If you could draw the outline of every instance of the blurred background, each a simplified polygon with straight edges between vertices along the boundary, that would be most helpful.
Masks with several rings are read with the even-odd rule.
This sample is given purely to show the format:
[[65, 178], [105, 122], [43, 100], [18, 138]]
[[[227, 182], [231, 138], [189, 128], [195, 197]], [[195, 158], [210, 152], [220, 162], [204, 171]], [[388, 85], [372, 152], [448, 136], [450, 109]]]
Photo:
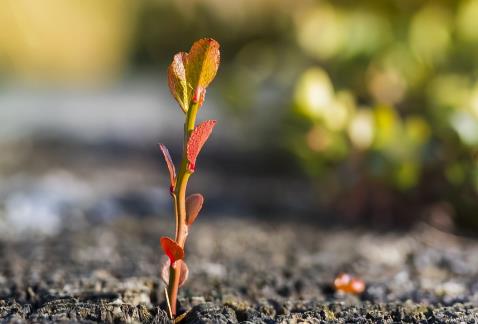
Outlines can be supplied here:
[[30, 233], [51, 234], [70, 227], [108, 220], [118, 216], [163, 217], [171, 216], [166, 169], [156, 145], [160, 140], [169, 147], [176, 162], [180, 159], [183, 115], [167, 90], [166, 69], [176, 51], [187, 51], [196, 38], [213, 37], [222, 44], [222, 63], [217, 77], [210, 88], [199, 119], [216, 118], [219, 123], [200, 159], [189, 189], [205, 193], [207, 217], [239, 216], [273, 220], [280, 219], [398, 229], [422, 220], [442, 229], [478, 230], [478, 0], [394, 0], [384, 1], [240, 0], [230, 1], [208, 0], [69, 0], [4, 0], [0, 2], [0, 229], [3, 237]]

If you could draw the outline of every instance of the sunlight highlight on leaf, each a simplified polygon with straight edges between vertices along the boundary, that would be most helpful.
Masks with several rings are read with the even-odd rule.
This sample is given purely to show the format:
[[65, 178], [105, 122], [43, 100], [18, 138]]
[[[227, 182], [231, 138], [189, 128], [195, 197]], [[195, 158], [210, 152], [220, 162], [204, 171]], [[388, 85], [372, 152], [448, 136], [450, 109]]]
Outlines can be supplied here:
[[173, 61], [170, 65], [168, 71], [168, 84], [171, 92], [173, 96], [177, 101], [184, 112], [188, 110], [189, 105], [189, 101], [187, 85], [186, 78], [185, 65], [187, 54], [188, 53], [180, 52], [174, 56]]
[[195, 89], [198, 87], [206, 88], [214, 78], [217, 72], [219, 66], [220, 60], [219, 44], [214, 40], [210, 38], [206, 38], [197, 41], [192, 45], [191, 49], [186, 58], [186, 74], [187, 82]]
[[196, 41], [192, 46], [189, 53], [180, 52], [175, 55], [172, 62], [169, 67], [168, 72], [168, 85], [173, 96], [177, 101], [184, 112], [187, 112], [191, 101], [201, 105], [204, 100], [205, 93], [207, 86], [211, 83], [215, 76], [219, 67], [220, 59], [219, 43], [211, 38], [206, 38]]

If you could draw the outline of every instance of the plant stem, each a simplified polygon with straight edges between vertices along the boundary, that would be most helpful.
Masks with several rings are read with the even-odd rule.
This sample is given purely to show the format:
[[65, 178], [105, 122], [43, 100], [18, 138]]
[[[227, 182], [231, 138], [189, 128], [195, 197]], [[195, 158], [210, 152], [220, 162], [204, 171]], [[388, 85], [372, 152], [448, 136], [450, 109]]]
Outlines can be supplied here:
[[[176, 222], [176, 234], [175, 241], [184, 249], [185, 244], [188, 232], [186, 221], [186, 191], [189, 178], [192, 173], [186, 169], [188, 164], [187, 155], [187, 144], [192, 131], [194, 130], [196, 117], [199, 106], [197, 103], [192, 103], [187, 113], [184, 128], [184, 133], [183, 154], [180, 169], [177, 176], [175, 190], [173, 194], [173, 202], [175, 210]], [[171, 307], [171, 311], [174, 317], [176, 314], [176, 309], [181, 267], [181, 260], [177, 260], [175, 264], [171, 264], [170, 269], [168, 291], [168, 295]]]

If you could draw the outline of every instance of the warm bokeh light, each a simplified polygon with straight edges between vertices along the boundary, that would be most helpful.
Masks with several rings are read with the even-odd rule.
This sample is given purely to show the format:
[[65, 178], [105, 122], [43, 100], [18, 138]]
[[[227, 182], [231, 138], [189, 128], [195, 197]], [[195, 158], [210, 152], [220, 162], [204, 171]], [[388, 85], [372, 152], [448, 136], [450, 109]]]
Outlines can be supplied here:
[[34, 1], [28, 0], [5, 0], [0, 3], [0, 67], [12, 74], [22, 78], [42, 80], [86, 80], [90, 82], [116, 75], [122, 70], [127, 59], [134, 31], [135, 11], [137, 5], [132, 0], [110, 0], [106, 1], [84, 0], [63, 1], [59, 0]]
[[296, 17], [298, 28], [298, 33], [297, 37], [300, 44], [306, 52], [320, 59], [324, 59], [331, 58], [339, 54], [339, 52], [343, 47], [346, 40], [346, 31], [343, 20], [342, 13], [337, 11], [334, 7], [328, 4], [323, 4], [315, 8], [309, 8]]
[[305, 71], [298, 83], [295, 95], [298, 109], [303, 113], [315, 119], [322, 119], [329, 111], [334, 99], [334, 90], [331, 82], [326, 72], [319, 68], [315, 68]]
[[446, 9], [435, 5], [429, 5], [420, 10], [413, 18], [410, 27], [409, 41], [412, 51], [427, 64], [432, 64], [444, 59], [451, 43], [451, 18]]
[[373, 115], [369, 109], [365, 108], [358, 110], [356, 115], [352, 119], [348, 129], [348, 133], [350, 138], [352, 142], [357, 148], [361, 149], [365, 149], [369, 147], [372, 143], [374, 136]]
[[457, 20], [457, 30], [459, 34], [464, 40], [473, 44], [477, 45], [478, 39], [478, 21], [476, 17], [478, 17], [478, 0], [467, 0], [465, 1], [461, 1], [458, 9]]
[[409, 322], [478, 323], [478, 15], [478, 0], [0, 0], [0, 322], [177, 323], [370, 323]]
[[[433, 192], [428, 199], [446, 200], [449, 206], [458, 210], [464, 201], [478, 201], [478, 168], [473, 159], [478, 146], [478, 35], [478, 0], [436, 1], [335, 1], [240, 0], [229, 2], [217, 0], [175, 0], [153, 1], [112, 0], [104, 1], [85, 0], [59, 1], [6, 0], [0, 3], [0, 82], [15, 89], [14, 83], [47, 86], [53, 98], [78, 84], [87, 85], [101, 99], [77, 103], [83, 92], [73, 99], [44, 100], [50, 118], [34, 115], [37, 98], [31, 90], [11, 91], [1, 104], [24, 109], [0, 112], [0, 118], [17, 118], [18, 124], [10, 123], [3, 140], [23, 134], [36, 134], [38, 128], [47, 133], [65, 130], [92, 141], [108, 137], [136, 139], [154, 135], [159, 111], [151, 107], [171, 105], [163, 95], [159, 76], [165, 72], [171, 56], [180, 49], [186, 50], [193, 40], [206, 36], [218, 39], [223, 46], [223, 62], [214, 94], [207, 103], [235, 122], [223, 135], [241, 150], [269, 148], [294, 156], [305, 172], [312, 177], [319, 188], [335, 188], [322, 199], [325, 208], [343, 194], [355, 195], [354, 186], [379, 187], [390, 196], [389, 200], [417, 199], [416, 190]], [[113, 87], [121, 83], [120, 89], [111, 89], [107, 99], [102, 98], [101, 86]], [[163, 117], [166, 130], [173, 114]], [[66, 108], [55, 108], [55, 102], [63, 102]], [[430, 189], [430, 177], [439, 184]], [[460, 186], [468, 189], [461, 195]], [[464, 213], [452, 212], [459, 217]]]

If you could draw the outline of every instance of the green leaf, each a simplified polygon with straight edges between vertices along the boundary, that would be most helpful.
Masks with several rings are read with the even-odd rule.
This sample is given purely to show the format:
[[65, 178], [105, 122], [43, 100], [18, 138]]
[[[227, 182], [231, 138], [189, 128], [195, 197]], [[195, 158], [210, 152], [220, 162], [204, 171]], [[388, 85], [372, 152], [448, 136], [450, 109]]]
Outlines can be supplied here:
[[173, 96], [177, 101], [184, 112], [187, 112], [189, 105], [190, 97], [188, 97], [188, 92], [186, 78], [185, 65], [187, 54], [183, 52], [178, 52], [174, 57], [172, 62], [169, 67], [168, 72], [168, 84], [171, 92]]
[[194, 90], [199, 87], [206, 89], [208, 85], [212, 82], [217, 72], [219, 66], [220, 60], [219, 43], [211, 38], [205, 38], [195, 42], [191, 48], [186, 58], [186, 78], [188, 83]]
[[211, 38], [204, 38], [195, 42], [188, 53], [180, 52], [175, 55], [172, 62], [169, 67], [168, 72], [168, 85], [173, 96], [177, 101], [184, 112], [187, 112], [191, 101], [199, 102], [201, 104], [204, 98], [206, 88], [211, 83], [215, 76], [219, 67], [220, 59], [219, 43]]

